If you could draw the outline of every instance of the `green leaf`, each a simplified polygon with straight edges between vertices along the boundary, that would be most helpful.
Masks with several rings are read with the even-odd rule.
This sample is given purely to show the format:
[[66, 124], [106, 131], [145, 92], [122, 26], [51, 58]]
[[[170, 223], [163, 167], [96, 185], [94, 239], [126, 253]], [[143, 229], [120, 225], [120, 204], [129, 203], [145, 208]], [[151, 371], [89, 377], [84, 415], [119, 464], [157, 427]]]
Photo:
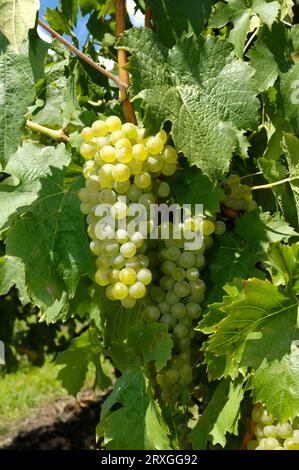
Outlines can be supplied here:
[[247, 54], [250, 60], [250, 64], [256, 71], [254, 77], [258, 85], [259, 90], [262, 92], [273, 86], [279, 74], [287, 72], [292, 63], [290, 56], [291, 52], [288, 33], [287, 29], [280, 23], [274, 23], [271, 31], [266, 25], [259, 29], [258, 38], [250, 50]]
[[[97, 428], [97, 434], [98, 438], [103, 436], [105, 448], [111, 450], [166, 450], [171, 449], [168, 436], [170, 433], [166, 424], [163, 419], [159, 405], [152, 397], [148, 389], [148, 382], [141, 370], [136, 369], [122, 375], [117, 381], [113, 391], [102, 406], [101, 421]], [[111, 412], [111, 408], [116, 404], [122, 405], [117, 411]]]
[[290, 246], [282, 244], [278, 242], [272, 245], [271, 243], [268, 253], [269, 261], [274, 268], [281, 274], [284, 280], [285, 286], [292, 290], [299, 277], [299, 242]]
[[29, 302], [25, 281], [25, 274], [24, 267], [22, 263], [18, 258], [6, 256], [0, 258], [0, 296], [6, 295], [13, 286], [16, 286], [19, 292], [19, 297], [23, 306]]
[[[248, 339], [255, 346], [251, 348], [252, 350], [252, 357], [245, 352], [246, 360], [242, 359], [242, 365], [248, 365], [255, 366], [259, 361], [261, 357], [266, 357], [270, 360], [280, 357], [284, 351], [288, 350], [290, 338], [293, 338], [296, 331], [298, 305], [296, 299], [278, 291], [277, 287], [273, 286], [267, 281], [252, 279], [254, 280], [244, 281], [244, 298], [222, 306], [221, 310], [225, 312], [226, 316], [217, 326], [217, 332], [211, 336], [208, 345], [207, 350], [219, 355], [234, 355], [238, 349], [245, 341], [250, 333], [258, 332], [260, 335]], [[284, 331], [284, 336], [281, 335], [281, 331]]]
[[240, 404], [243, 398], [242, 380], [237, 380], [233, 382], [229, 380], [222, 380], [217, 386], [211, 400], [208, 404], [194, 429], [190, 433], [189, 438], [194, 450], [206, 450], [208, 442], [211, 441], [214, 445], [219, 444], [224, 447], [226, 443], [226, 433], [238, 435], [238, 422], [240, 415]]
[[30, 48], [29, 49], [29, 57], [35, 82], [43, 78], [44, 78], [45, 68], [45, 62], [49, 47], [49, 44], [38, 37], [36, 30], [31, 30], [29, 33]]
[[[41, 148], [28, 142], [21, 151], [25, 155], [20, 171], [18, 161], [14, 160], [16, 164], [16, 173], [21, 172], [22, 180], [27, 181], [33, 193], [28, 195], [32, 205], [27, 208], [27, 213], [12, 226], [7, 235], [6, 242], [8, 255], [20, 258], [24, 263], [26, 274], [26, 281], [33, 301], [45, 314], [48, 321], [53, 321], [66, 312], [68, 305], [68, 298], [73, 296], [82, 273], [87, 273], [93, 279], [94, 267], [94, 262], [90, 252], [83, 219], [77, 194], [78, 189], [82, 187], [82, 180], [75, 179], [65, 187], [64, 182], [65, 169], [70, 160], [70, 155], [65, 149], [64, 144], [60, 144], [57, 148], [51, 147]], [[8, 212], [13, 214], [13, 209], [19, 212], [17, 208], [22, 206], [23, 195], [17, 186], [3, 189], [10, 194], [10, 199], [15, 202]], [[43, 167], [43, 174], [39, 180], [30, 181], [30, 175], [40, 172], [39, 167]], [[28, 204], [26, 192], [24, 200]], [[23, 206], [22, 213], [26, 212]]]
[[95, 329], [89, 329], [78, 337], [73, 339], [70, 346], [66, 350], [59, 354], [56, 360], [56, 364], [64, 366], [62, 367], [58, 374], [58, 378], [62, 383], [62, 385], [70, 394], [75, 395], [81, 390], [85, 383], [87, 373], [90, 364], [93, 363], [98, 371], [96, 376], [101, 379], [98, 384], [102, 390], [106, 389], [111, 384], [111, 380], [109, 371], [104, 371], [102, 367], [103, 359], [103, 352], [102, 344]]
[[85, 16], [89, 13], [94, 9], [97, 9], [98, 5], [99, 5], [98, 0], [79, 0], [80, 9], [83, 16]]
[[293, 194], [297, 215], [297, 224], [299, 227], [299, 139], [291, 134], [285, 134], [284, 137], [282, 146], [285, 154], [289, 171], [290, 183], [289, 183]]
[[198, 35], [201, 31], [205, 23], [208, 19], [212, 11], [212, 7], [218, 0], [206, 0], [203, 2], [194, 2], [194, 0], [184, 0], [183, 2], [180, 0], [149, 0], [148, 4], [152, 9], [154, 23], [157, 29], [157, 35], [160, 41], [168, 47], [172, 47], [178, 39], [180, 39], [183, 33], [194, 33]]
[[229, 41], [234, 45], [236, 54], [240, 57], [242, 57], [245, 44], [248, 33], [261, 23], [265, 23], [270, 29], [278, 15], [280, 6], [277, 1], [273, 1], [269, 2], [265, 0], [252, 0], [249, 6], [247, 0], [226, 0], [227, 3], [219, 2], [209, 22], [209, 26], [213, 28], [221, 28], [228, 23], [232, 22], [234, 26], [229, 35]]
[[72, 36], [72, 30], [70, 25], [67, 19], [61, 11], [57, 8], [52, 9], [48, 8], [47, 9], [45, 17], [50, 26], [57, 32], [60, 34], [64, 34], [65, 33], [71, 36]]
[[63, 144], [58, 146], [56, 149], [52, 147], [40, 147], [29, 141], [20, 147], [12, 157], [6, 167], [6, 172], [12, 176], [0, 183], [0, 205], [3, 209], [0, 213], [0, 229], [7, 228], [8, 224], [14, 220], [19, 215], [24, 214], [32, 203], [38, 199], [42, 186], [42, 178], [45, 179], [51, 175], [51, 166], [59, 169], [68, 164], [70, 157]]
[[182, 170], [178, 170], [173, 176], [168, 178], [167, 180], [171, 188], [171, 196], [175, 197], [177, 202], [181, 205], [186, 204], [203, 204], [204, 213], [211, 216], [220, 211], [220, 203], [224, 197], [224, 192], [219, 185], [214, 186], [207, 176], [203, 175], [199, 169], [190, 167], [186, 165]]
[[28, 43], [22, 45], [19, 55], [16, 55], [11, 46], [7, 44], [5, 37], [0, 34], [0, 103], [2, 110], [0, 117], [0, 170], [2, 165], [4, 169], [11, 154], [14, 153], [20, 143], [22, 134], [22, 128], [25, 122], [24, 115], [29, 105], [33, 102], [35, 97], [34, 82], [28, 54]]
[[254, 402], [262, 402], [266, 407], [268, 412], [274, 416], [280, 423], [292, 420], [298, 415], [299, 411], [299, 349], [294, 343], [291, 347], [290, 353], [285, 355], [282, 359], [273, 361], [270, 365], [265, 361], [254, 374], [251, 380], [248, 388], [252, 388], [252, 393]]
[[61, 10], [63, 14], [69, 21], [72, 26], [76, 26], [77, 24], [77, 18], [78, 6], [79, 0], [59, 0], [59, 5]]
[[6, 37], [11, 44], [16, 53], [19, 54], [21, 46], [27, 36], [29, 29], [34, 28], [36, 15], [40, 3], [39, 0], [0, 0], [0, 30]]
[[241, 130], [254, 128], [257, 124], [259, 103], [255, 97], [256, 91], [252, 76], [254, 72], [247, 63], [238, 60], [232, 55], [231, 47], [227, 42], [209, 37], [205, 38], [185, 37], [169, 52], [167, 61], [167, 51], [155, 41], [154, 33], [145, 29], [132, 29], [123, 36], [117, 45], [133, 53], [129, 67], [132, 74], [132, 94], [142, 98], [145, 111], [145, 122], [149, 133], [157, 131], [165, 121], [170, 120], [172, 124], [172, 136], [178, 151], [183, 152], [191, 164], [198, 166], [203, 173], [214, 179], [219, 178], [227, 171], [233, 152], [244, 148], [244, 139]]
[[299, 98], [299, 94], [298, 90], [299, 86], [298, 76], [299, 72], [299, 63], [297, 63], [285, 73], [281, 74], [280, 92], [283, 111], [285, 116], [289, 121], [292, 125], [295, 130], [296, 134], [299, 135], [299, 115], [298, 110]]
[[210, 279], [213, 286], [206, 302], [211, 303], [220, 300], [223, 295], [223, 286], [235, 278], [246, 279], [250, 277], [265, 278], [264, 272], [256, 268], [256, 263], [267, 260], [267, 250], [270, 242], [286, 240], [297, 233], [277, 214], [272, 215], [256, 210], [243, 216], [236, 223], [236, 228], [234, 232], [228, 231], [220, 237], [215, 240], [213, 249], [208, 256], [208, 263], [210, 271]]
[[37, 99], [43, 98], [43, 107], [32, 116], [32, 121], [50, 128], [60, 128], [68, 125], [76, 111], [78, 105], [75, 88], [74, 76], [65, 77], [65, 68], [67, 65], [67, 60], [63, 60], [51, 66], [51, 68], [47, 70], [44, 87], [42, 89], [42, 93]]
[[136, 326], [129, 331], [128, 340], [128, 346], [132, 348], [136, 354], [142, 356], [145, 364], [146, 364], [154, 360], [157, 371], [161, 370], [167, 363], [170, 359], [173, 346], [173, 342], [169, 333], [167, 325], [157, 323], [145, 325], [141, 321], [136, 324]]

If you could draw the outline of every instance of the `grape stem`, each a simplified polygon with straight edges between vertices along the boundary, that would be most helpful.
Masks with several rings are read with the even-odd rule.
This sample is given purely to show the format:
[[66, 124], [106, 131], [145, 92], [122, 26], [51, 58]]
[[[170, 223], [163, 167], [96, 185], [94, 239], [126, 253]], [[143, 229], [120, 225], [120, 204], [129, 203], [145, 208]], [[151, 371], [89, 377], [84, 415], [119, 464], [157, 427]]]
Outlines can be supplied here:
[[65, 133], [63, 129], [55, 130], [41, 125], [33, 122], [27, 119], [26, 123], [26, 127], [34, 131], [50, 137], [51, 138], [55, 140], [59, 140], [63, 142], [68, 142], [68, 137]]
[[[126, 69], [124, 68], [127, 63], [127, 53], [125, 49], [117, 49], [117, 54], [119, 74], [119, 81], [126, 85], [120, 88], [120, 99], [123, 105], [125, 117], [127, 121], [132, 123], [137, 124], [136, 115], [133, 106], [128, 97], [127, 89], [130, 83], [129, 75]], [[126, 11], [125, 0], [116, 0], [116, 34], [117, 38], [121, 37], [125, 30], [126, 16]]]
[[285, 184], [283, 183], [289, 182], [294, 180], [299, 179], [299, 177], [296, 177], [292, 178], [287, 178], [271, 183], [263, 185], [255, 186], [254, 185], [251, 189], [252, 191], [257, 190], [264, 189], [268, 189], [278, 185]]
[[243, 55], [244, 55], [249, 46], [252, 42], [256, 36], [258, 31], [258, 29], [256, 29], [252, 34], [249, 39], [245, 45], [244, 49], [243, 50]]
[[145, 13], [145, 27], [149, 29], [151, 29], [152, 12], [151, 8], [149, 8], [147, 4], [146, 2]]
[[103, 68], [82, 52], [53, 29], [48, 25], [39, 19], [38, 22], [40, 25], [54, 37], [68, 48], [89, 65], [115, 83], [121, 91], [125, 91], [128, 85], [124, 82], [117, 76]]

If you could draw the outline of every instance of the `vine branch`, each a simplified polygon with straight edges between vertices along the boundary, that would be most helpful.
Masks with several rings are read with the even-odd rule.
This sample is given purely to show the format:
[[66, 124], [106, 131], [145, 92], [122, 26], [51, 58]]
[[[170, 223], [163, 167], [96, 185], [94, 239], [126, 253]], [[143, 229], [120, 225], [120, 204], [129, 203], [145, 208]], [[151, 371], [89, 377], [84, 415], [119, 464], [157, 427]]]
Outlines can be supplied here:
[[117, 76], [108, 71], [96, 63], [94, 61], [68, 41], [62, 36], [41, 20], [39, 18], [38, 22], [42, 27], [74, 53], [89, 65], [112, 81], [118, 86], [120, 90], [125, 92], [127, 86], [125, 82], [124, 82]]
[[151, 29], [152, 12], [151, 8], [148, 7], [146, 3], [145, 12], [145, 27]]
[[26, 123], [26, 127], [32, 130], [32, 131], [40, 133], [49, 137], [55, 140], [59, 140], [65, 143], [69, 140], [68, 136], [65, 134], [63, 129], [56, 130], [48, 128], [39, 124], [33, 122], [27, 119]]
[[299, 179], [299, 177], [295, 177], [293, 178], [287, 178], [271, 183], [257, 186], [253, 186], [251, 189], [252, 191], [256, 190], [265, 189], [269, 189], [275, 186], [277, 186], [285, 183], [290, 182], [294, 180]]
[[[137, 123], [136, 117], [133, 106], [128, 97], [127, 90], [129, 83], [129, 75], [127, 71], [124, 67], [127, 62], [127, 52], [123, 49], [118, 49], [117, 54], [119, 74], [119, 80], [127, 86], [120, 88], [120, 99], [123, 105], [125, 117], [128, 122]], [[117, 39], [123, 34], [125, 30], [126, 10], [125, 4], [125, 0], [116, 0], [116, 33]]]

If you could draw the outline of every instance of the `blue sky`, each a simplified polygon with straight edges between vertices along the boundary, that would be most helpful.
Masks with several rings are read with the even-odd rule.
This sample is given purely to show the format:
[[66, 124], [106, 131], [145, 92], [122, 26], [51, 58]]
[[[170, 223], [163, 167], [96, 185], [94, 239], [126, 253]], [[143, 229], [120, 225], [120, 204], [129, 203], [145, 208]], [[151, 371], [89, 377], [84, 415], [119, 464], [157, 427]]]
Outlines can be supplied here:
[[[80, 46], [81, 47], [83, 46], [86, 39], [88, 33], [86, 27], [86, 22], [88, 19], [88, 17], [82, 18], [80, 14], [78, 21], [77, 27], [74, 31], [79, 40]], [[39, 15], [41, 18], [45, 15], [47, 8], [54, 8], [58, 6], [58, 0], [40, 0], [40, 10]]]

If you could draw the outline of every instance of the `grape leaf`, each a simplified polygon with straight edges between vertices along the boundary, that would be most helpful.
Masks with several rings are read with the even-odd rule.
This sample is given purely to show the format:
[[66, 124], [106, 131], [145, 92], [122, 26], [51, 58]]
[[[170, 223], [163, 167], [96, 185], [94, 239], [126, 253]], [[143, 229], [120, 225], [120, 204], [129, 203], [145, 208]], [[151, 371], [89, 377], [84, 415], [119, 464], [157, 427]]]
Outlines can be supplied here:
[[36, 109], [34, 114], [32, 117], [32, 121], [51, 128], [59, 128], [63, 127], [69, 123], [75, 113], [78, 106], [75, 89], [73, 76], [65, 77], [65, 68], [67, 65], [67, 60], [63, 60], [53, 65], [47, 72], [44, 85], [38, 97], [38, 103], [42, 103], [42, 109]]
[[24, 115], [29, 105], [33, 102], [35, 97], [34, 82], [33, 76], [28, 55], [28, 43], [24, 44], [20, 49], [20, 54], [16, 55], [12, 47], [7, 42], [4, 36], [0, 33], [0, 104], [2, 111], [0, 115], [0, 170], [2, 165], [4, 169], [11, 154], [15, 152], [21, 140], [22, 132], [22, 127], [25, 122]]
[[38, 35], [36, 30], [31, 30], [29, 33], [30, 48], [29, 49], [29, 57], [35, 82], [43, 78], [44, 78], [45, 66], [45, 62], [49, 47], [49, 44], [41, 39]]
[[83, 17], [87, 15], [89, 13], [94, 9], [96, 9], [99, 5], [99, 4], [98, 0], [79, 0], [80, 9]]
[[16, 53], [19, 54], [22, 43], [27, 37], [29, 29], [33, 28], [35, 23], [36, 14], [40, 4], [39, 0], [0, 0], [0, 30], [6, 37], [11, 44]]
[[9, 291], [14, 285], [18, 289], [19, 295], [22, 305], [26, 305], [29, 301], [29, 300], [25, 283], [25, 272], [24, 267], [21, 261], [18, 258], [6, 256], [0, 258], [0, 296], [6, 295]]
[[226, 3], [219, 2], [213, 14], [210, 19], [209, 26], [213, 28], [221, 28], [231, 21], [234, 25], [229, 35], [229, 41], [234, 45], [236, 54], [241, 57], [242, 57], [246, 39], [249, 32], [253, 30], [254, 26], [264, 23], [271, 29], [271, 27], [278, 15], [280, 6], [277, 1], [273, 1], [269, 2], [265, 0], [251, 0], [250, 5], [244, 0], [226, 0]]
[[218, 385], [211, 399], [195, 427], [190, 433], [189, 438], [194, 450], [206, 450], [208, 442], [210, 441], [214, 444], [220, 444], [223, 448], [226, 443], [226, 433], [238, 435], [238, 422], [240, 415], [240, 404], [243, 398], [242, 380], [238, 379], [236, 381], [222, 380]]
[[210, 280], [213, 286], [206, 301], [210, 303], [220, 300], [223, 295], [223, 286], [235, 278], [246, 279], [250, 277], [265, 278], [264, 272], [256, 268], [256, 263], [267, 260], [267, 250], [270, 242], [283, 240], [287, 240], [296, 233], [287, 223], [280, 218], [278, 214], [272, 215], [256, 210], [252, 212], [244, 215], [236, 222], [236, 228], [234, 232], [229, 231], [215, 240], [213, 249], [208, 255], [208, 261], [210, 273]]
[[289, 183], [293, 194], [297, 215], [297, 224], [299, 227], [299, 139], [295, 136], [291, 134], [285, 134], [284, 137], [282, 146], [285, 154], [289, 171], [290, 183]]
[[[102, 379], [98, 384], [102, 390], [106, 389], [111, 383], [111, 372], [103, 360], [103, 347], [96, 330], [90, 328], [78, 337], [73, 339], [69, 347], [64, 351], [59, 354], [56, 360], [56, 364], [63, 365], [58, 374], [58, 378], [62, 383], [62, 385], [70, 394], [75, 395], [81, 390], [84, 385], [89, 365], [93, 362], [98, 372], [97, 377]], [[103, 370], [102, 365], [106, 366], [106, 370]]]
[[61, 10], [63, 14], [69, 21], [72, 26], [76, 26], [77, 24], [77, 20], [78, 4], [79, 0], [59, 0], [59, 5]]
[[48, 7], [46, 13], [45, 17], [50, 26], [57, 32], [60, 34], [64, 34], [65, 33], [70, 36], [72, 36], [72, 29], [70, 24], [67, 19], [61, 11], [57, 8], [52, 9]]
[[[38, 146], [28, 143], [24, 149], [30, 150], [31, 158], [31, 165], [25, 165], [25, 159], [23, 163], [23, 180], [31, 179], [28, 174], [34, 174], [36, 167], [44, 166], [44, 176], [40, 178], [39, 182], [34, 181], [35, 193], [29, 197], [34, 200], [25, 216], [17, 220], [6, 235], [7, 255], [19, 257], [24, 263], [26, 274], [26, 281], [33, 301], [45, 314], [48, 321], [53, 321], [66, 312], [68, 304], [68, 298], [74, 295], [81, 273], [86, 272], [92, 279], [94, 272], [94, 262], [90, 252], [82, 215], [79, 208], [80, 204], [76, 193], [82, 186], [82, 182], [76, 178], [65, 187], [64, 182], [65, 167], [70, 162], [70, 154], [64, 150], [64, 145], [60, 144], [57, 148], [49, 148], [42, 149]], [[16, 208], [22, 203], [22, 195], [18, 194]], [[15, 188], [10, 188], [10, 198]], [[60, 156], [59, 161], [55, 164], [57, 156]]]
[[298, 112], [299, 96], [298, 90], [299, 86], [298, 76], [299, 72], [299, 63], [295, 63], [287, 72], [281, 74], [280, 90], [281, 102], [283, 110], [285, 116], [289, 121], [292, 125], [295, 130], [296, 134], [299, 134], [299, 116]]
[[156, 323], [147, 325], [140, 321], [129, 331], [128, 340], [128, 346], [132, 348], [136, 354], [142, 356], [145, 364], [147, 364], [154, 360], [157, 371], [163, 368], [171, 357], [171, 354], [173, 346], [173, 342], [171, 336], [168, 332], [168, 326], [160, 323]]
[[149, 0], [148, 5], [152, 8], [153, 19], [158, 37], [162, 44], [166, 45], [168, 47], [172, 47], [179, 38], [185, 33], [193, 33], [199, 34], [210, 15], [212, 10], [212, 7], [218, 0], [207, 0], [203, 2], [194, 2], [194, 0], [184, 0], [184, 3], [180, 0]]
[[265, 24], [258, 32], [258, 38], [247, 54], [250, 60], [250, 65], [256, 70], [254, 78], [257, 82], [259, 90], [262, 92], [273, 86], [279, 74], [280, 73], [286, 73], [292, 64], [291, 55], [291, 46], [287, 29], [280, 23], [274, 23], [271, 31]]
[[[278, 242], [274, 244], [271, 244], [268, 253], [269, 262], [281, 275], [285, 285], [290, 291], [294, 288], [295, 294], [297, 289], [296, 283], [299, 277], [299, 242], [290, 246], [282, 244]], [[282, 280], [280, 280], [280, 284], [282, 284]]]
[[254, 128], [257, 122], [259, 105], [256, 96], [255, 84], [252, 78], [254, 70], [246, 63], [236, 59], [228, 42], [209, 37], [205, 38], [186, 37], [177, 43], [169, 53], [156, 42], [154, 34], [147, 29], [132, 29], [126, 33], [117, 45], [133, 53], [129, 66], [132, 76], [132, 95], [142, 97], [145, 114], [145, 123], [148, 128], [149, 133], [154, 132], [167, 120], [172, 121], [172, 136], [178, 151], [183, 152], [191, 164], [196, 165], [211, 178], [220, 178], [228, 168], [234, 150], [244, 153], [245, 142], [242, 130]]
[[[245, 298], [241, 300], [237, 300], [220, 308], [228, 315], [217, 325], [217, 332], [211, 336], [209, 341], [208, 350], [220, 355], [229, 354], [233, 355], [246, 339], [249, 333], [254, 332], [261, 332], [263, 337], [262, 342], [273, 346], [266, 351], [263, 347], [266, 356], [272, 359], [280, 356], [282, 352], [288, 349], [289, 339], [289, 335], [281, 336], [281, 332], [285, 325], [286, 330], [290, 330], [290, 324], [293, 325], [290, 335], [294, 336], [297, 322], [297, 302], [294, 296], [290, 297], [278, 291], [277, 287], [271, 285], [268, 281], [264, 281], [256, 279], [244, 281], [244, 288]], [[272, 328], [272, 322], [281, 322], [280, 328]], [[254, 361], [256, 362], [258, 354], [258, 348], [256, 344]], [[273, 335], [277, 337], [275, 342], [273, 342]], [[268, 335], [271, 340], [267, 341]]]
[[[97, 437], [104, 437], [104, 444], [106, 449], [113, 450], [166, 450], [171, 449], [168, 436], [170, 432], [166, 424], [163, 419], [160, 408], [157, 402], [152, 398], [148, 389], [148, 384], [147, 380], [140, 369], [135, 369], [131, 371], [123, 374], [117, 381], [113, 391], [102, 406], [101, 417], [101, 421], [97, 428]], [[111, 408], [116, 404], [123, 405], [116, 411], [111, 412]]]
[[247, 388], [251, 388], [254, 402], [261, 402], [265, 404], [267, 411], [275, 417], [280, 423], [292, 420], [299, 414], [299, 351], [297, 346], [293, 343], [290, 353], [285, 355], [281, 360], [276, 360], [269, 364], [265, 361], [254, 374]]
[[6, 172], [12, 176], [0, 183], [0, 205], [3, 209], [0, 213], [0, 229], [7, 228], [9, 222], [13, 221], [15, 217], [22, 214], [27, 211], [29, 206], [38, 199], [39, 193], [42, 187], [41, 178], [45, 178], [51, 174], [51, 170], [50, 165], [57, 168], [61, 168], [69, 162], [69, 154], [67, 153], [63, 144], [56, 147], [56, 149], [52, 147], [40, 147], [29, 141], [24, 143], [11, 158], [6, 167]]
[[171, 196], [175, 197], [177, 202], [181, 205], [186, 204], [203, 204], [203, 209], [204, 213], [211, 216], [220, 211], [220, 203], [224, 197], [224, 192], [220, 186], [214, 186], [207, 176], [203, 175], [199, 169], [195, 168], [190, 169], [189, 165], [185, 165], [181, 171], [179, 170], [172, 176], [167, 179], [171, 189]]

